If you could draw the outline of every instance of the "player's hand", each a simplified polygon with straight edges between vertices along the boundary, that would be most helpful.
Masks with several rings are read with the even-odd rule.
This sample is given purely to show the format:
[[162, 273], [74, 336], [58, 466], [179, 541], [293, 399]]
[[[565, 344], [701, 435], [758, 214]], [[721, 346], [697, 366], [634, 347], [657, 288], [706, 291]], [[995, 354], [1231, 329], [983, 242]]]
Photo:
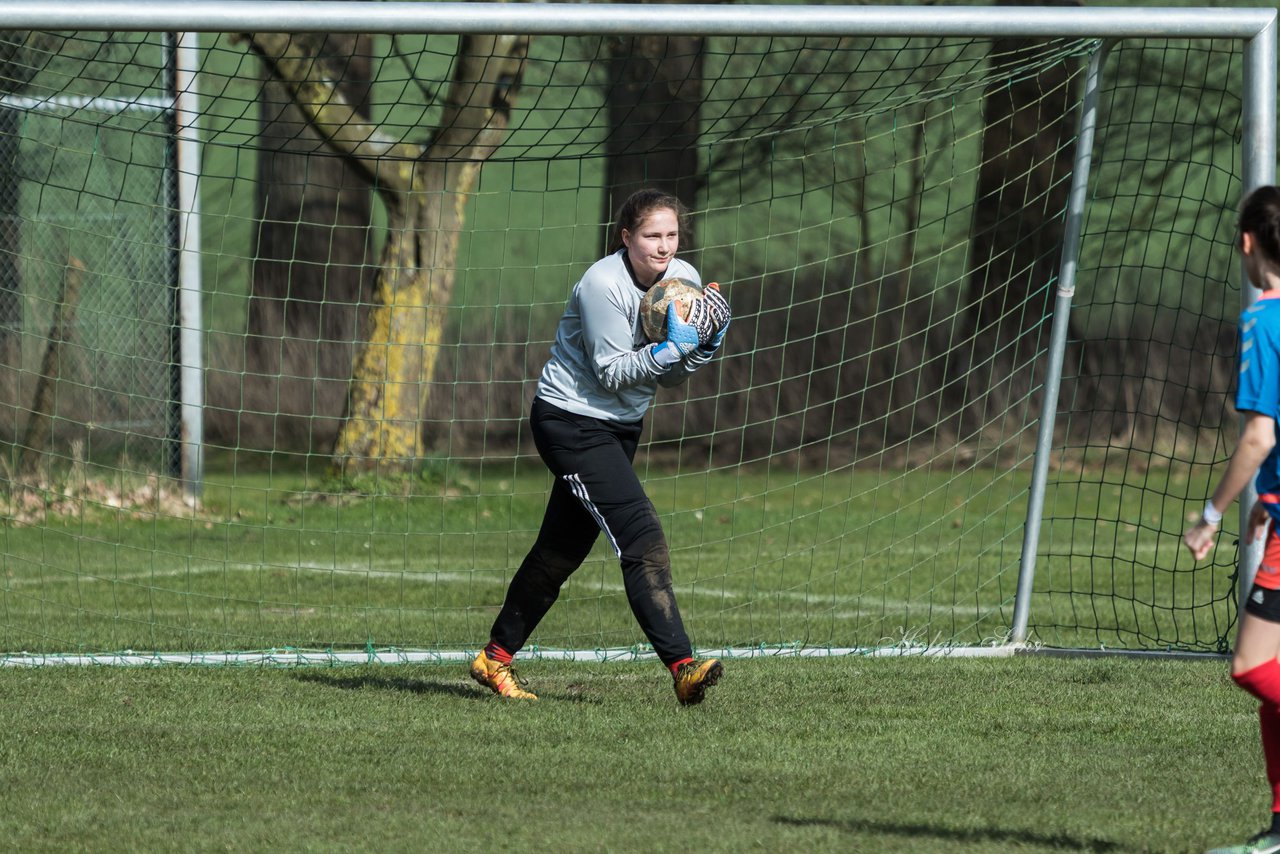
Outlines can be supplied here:
[[715, 327], [717, 331], [721, 331], [729, 325], [732, 315], [729, 304], [721, 291], [719, 283], [711, 282], [704, 291], [702, 301], [706, 303]]
[[[699, 345], [706, 345], [716, 333], [719, 328], [708, 301], [705, 297], [689, 300], [688, 316], [684, 322], [696, 329]], [[670, 329], [670, 305], [669, 303], [668, 316], [668, 329]], [[673, 300], [672, 305], [677, 301]]]
[[1267, 535], [1271, 526], [1271, 518], [1266, 508], [1261, 501], [1256, 501], [1251, 509], [1247, 524], [1250, 538], [1255, 541], [1263, 540]]
[[1214, 546], [1214, 542], [1218, 527], [1201, 519], [1191, 528], [1184, 533], [1183, 541], [1195, 560], [1202, 560]]
[[704, 341], [698, 328], [693, 321], [693, 309], [704, 300], [695, 300], [690, 312], [690, 322], [681, 318], [681, 301], [673, 299], [667, 305], [667, 337], [663, 342], [653, 345], [651, 355], [660, 368], [669, 368], [684, 358]]
[[707, 355], [711, 355], [716, 352], [723, 340], [730, 323], [732, 315], [729, 305], [720, 290], [718, 283], [713, 282], [708, 285], [700, 302], [706, 303], [710, 315], [714, 323], [715, 331], [705, 343], [700, 346], [700, 350]]
[[712, 355], [717, 351], [723, 340], [728, 324], [718, 330], [706, 344], [701, 345], [699, 349], [708, 355]]

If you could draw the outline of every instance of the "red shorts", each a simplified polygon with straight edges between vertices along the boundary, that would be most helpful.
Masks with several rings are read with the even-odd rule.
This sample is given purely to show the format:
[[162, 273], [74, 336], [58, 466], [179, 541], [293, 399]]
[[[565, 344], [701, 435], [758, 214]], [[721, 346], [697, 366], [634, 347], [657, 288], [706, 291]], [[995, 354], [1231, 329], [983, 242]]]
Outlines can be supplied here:
[[1276, 524], [1273, 519], [1268, 528], [1264, 553], [1254, 581], [1257, 586], [1270, 590], [1280, 590], [1280, 533], [1277, 532]]

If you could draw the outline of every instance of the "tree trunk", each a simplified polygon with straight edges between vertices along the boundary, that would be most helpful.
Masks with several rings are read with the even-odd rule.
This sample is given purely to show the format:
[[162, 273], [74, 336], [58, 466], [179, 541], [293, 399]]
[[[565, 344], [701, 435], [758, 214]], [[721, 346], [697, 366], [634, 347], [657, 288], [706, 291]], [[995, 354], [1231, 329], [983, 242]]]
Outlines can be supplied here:
[[0, 364], [19, 368], [18, 344], [23, 322], [22, 289], [17, 261], [21, 251], [21, 234], [19, 206], [20, 187], [17, 170], [17, 163], [20, 144], [20, 111], [7, 107], [0, 107]]
[[674, 195], [691, 208], [695, 206], [699, 182], [698, 143], [702, 97], [704, 38], [696, 36], [629, 36], [610, 39], [609, 86], [605, 94], [610, 129], [606, 138], [606, 192], [602, 222], [609, 226], [618, 207], [633, 191], [652, 186]]
[[[18, 260], [21, 253], [22, 225], [19, 208], [21, 190], [17, 163], [20, 149], [22, 110], [0, 106], [0, 413], [0, 436], [16, 437], [20, 411], [25, 408], [20, 379], [22, 370], [21, 337], [24, 322], [23, 285]], [[58, 53], [66, 37], [58, 34], [30, 31], [0, 31], [0, 95], [14, 95], [24, 91], [41, 68]]]
[[46, 451], [51, 437], [56, 402], [55, 391], [56, 385], [62, 378], [63, 354], [67, 344], [71, 341], [86, 269], [80, 259], [70, 258], [66, 266], [60, 296], [54, 307], [54, 314], [30, 412], [20, 449], [19, 473], [26, 480], [35, 475]]
[[269, 63], [320, 136], [377, 187], [388, 211], [388, 233], [377, 277], [366, 339], [357, 358], [344, 421], [334, 446], [333, 471], [344, 478], [367, 472], [393, 474], [412, 470], [426, 448], [420, 422], [430, 403], [430, 390], [456, 274], [456, 253], [467, 201], [483, 163], [504, 140], [528, 48], [528, 37], [463, 35], [439, 126], [426, 146], [392, 140], [354, 111], [314, 62], [313, 47], [286, 34], [256, 34], [245, 37]]
[[[980, 429], [1014, 401], [1028, 399], [1037, 358], [1047, 341], [1059, 267], [1074, 148], [1075, 123], [1070, 111], [1072, 100], [1068, 67], [1056, 63], [1037, 74], [1000, 83], [986, 94], [982, 162], [979, 171], [971, 253], [975, 266], [969, 285], [975, 293], [970, 314], [971, 353], [962, 366], [967, 392], [966, 419], [960, 430], [962, 436]], [[994, 40], [991, 55], [1008, 57], [1026, 49], [1034, 42], [1012, 38]], [[1076, 6], [1071, 0], [1050, 0], [1037, 5]], [[1016, 5], [1008, 0], [999, 0], [1002, 7]]]
[[[322, 143], [282, 83], [267, 81], [260, 104], [261, 128], [257, 188], [257, 218], [259, 222], [245, 352], [247, 370], [258, 376], [244, 384], [240, 437], [268, 436], [274, 448], [310, 451], [316, 444], [331, 445], [344, 404], [360, 325], [360, 306], [368, 303], [372, 275], [368, 272], [372, 195], [364, 176]], [[315, 54], [325, 58], [336, 88], [362, 119], [368, 117], [371, 65], [370, 37], [344, 34], [324, 36], [297, 34], [295, 38], [316, 40]], [[255, 431], [250, 421], [266, 421]]]

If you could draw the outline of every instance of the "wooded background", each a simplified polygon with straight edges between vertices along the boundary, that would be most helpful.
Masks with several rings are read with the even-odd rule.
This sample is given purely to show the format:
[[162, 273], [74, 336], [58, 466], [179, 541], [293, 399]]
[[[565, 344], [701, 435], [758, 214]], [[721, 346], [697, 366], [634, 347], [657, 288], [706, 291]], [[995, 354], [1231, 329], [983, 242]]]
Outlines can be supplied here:
[[[682, 254], [727, 291], [736, 315], [720, 359], [680, 390], [663, 393], [648, 422], [652, 446], [727, 464], [798, 454], [819, 463], [900, 454], [924, 459], [948, 447], [978, 458], [1025, 442], [1038, 414], [1085, 64], [1097, 44], [1070, 40], [607, 38], [478, 39], [245, 33], [209, 39], [202, 73], [207, 344], [206, 439], [211, 448], [331, 456], [338, 470], [389, 461], [412, 469], [428, 457], [530, 454], [522, 422], [569, 289], [607, 246], [613, 207], [643, 184], [676, 192], [694, 213]], [[1239, 45], [1165, 40], [1117, 44], [1105, 66], [1102, 112], [1061, 409], [1065, 445], [1174, 450], [1182, 442], [1216, 441], [1229, 411], [1240, 273], [1231, 248], [1239, 190]], [[15, 351], [18, 330], [31, 337], [22, 272], [0, 273], [0, 344], [8, 415], [0, 429], [16, 438], [25, 420], [33, 357]], [[56, 34], [8, 33], [8, 94], [28, 91]], [[61, 397], [54, 440], [75, 436], [89, 417], [68, 392]], [[21, 256], [20, 229], [0, 227], [0, 262]], [[398, 348], [410, 354], [398, 368], [377, 361]]]

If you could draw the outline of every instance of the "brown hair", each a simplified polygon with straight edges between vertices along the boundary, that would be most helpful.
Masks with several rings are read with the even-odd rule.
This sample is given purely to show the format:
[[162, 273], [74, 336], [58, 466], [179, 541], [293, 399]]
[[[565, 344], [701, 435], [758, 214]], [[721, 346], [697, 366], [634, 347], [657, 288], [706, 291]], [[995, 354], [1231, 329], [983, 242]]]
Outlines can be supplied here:
[[646, 188], [632, 193], [622, 204], [615, 217], [614, 239], [610, 251], [615, 252], [624, 245], [622, 239], [622, 230], [634, 232], [653, 211], [665, 208], [675, 212], [682, 243], [687, 232], [687, 222], [688, 210], [677, 197], [656, 189]]
[[1264, 185], [1251, 192], [1241, 204], [1238, 227], [1241, 234], [1247, 232], [1253, 235], [1263, 258], [1280, 266], [1280, 186]]

